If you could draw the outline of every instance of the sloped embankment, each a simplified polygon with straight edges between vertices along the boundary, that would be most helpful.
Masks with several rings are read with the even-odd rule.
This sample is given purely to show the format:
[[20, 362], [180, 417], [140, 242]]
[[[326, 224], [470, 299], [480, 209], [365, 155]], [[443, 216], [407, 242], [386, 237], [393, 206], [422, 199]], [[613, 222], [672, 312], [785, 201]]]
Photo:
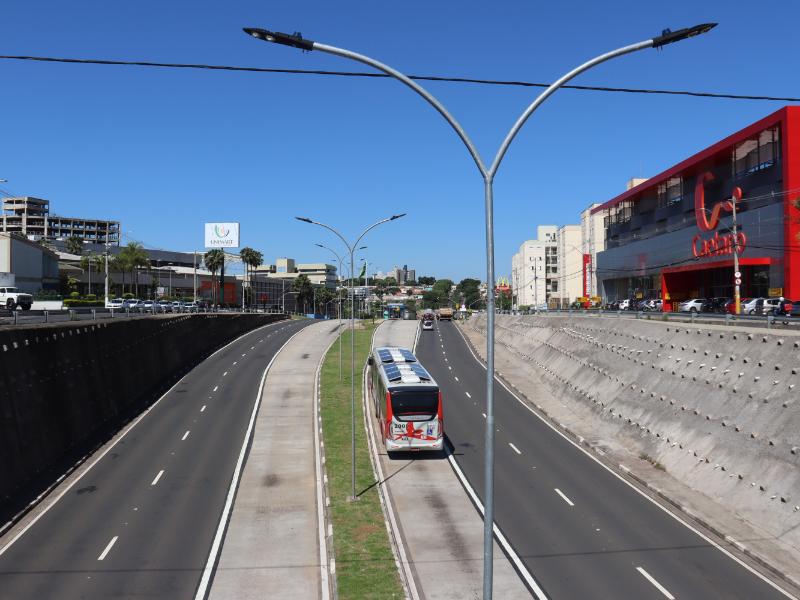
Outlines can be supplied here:
[[[800, 338], [795, 332], [740, 331], [721, 326], [699, 326], [608, 317], [528, 316], [520, 317], [500, 315], [497, 321], [497, 343], [531, 365], [531, 377], [538, 377], [556, 397], [566, 401], [589, 417], [588, 426], [601, 446], [604, 440], [650, 460], [681, 482], [734, 512], [775, 538], [800, 550]], [[475, 315], [465, 326], [485, 333], [485, 316]]]

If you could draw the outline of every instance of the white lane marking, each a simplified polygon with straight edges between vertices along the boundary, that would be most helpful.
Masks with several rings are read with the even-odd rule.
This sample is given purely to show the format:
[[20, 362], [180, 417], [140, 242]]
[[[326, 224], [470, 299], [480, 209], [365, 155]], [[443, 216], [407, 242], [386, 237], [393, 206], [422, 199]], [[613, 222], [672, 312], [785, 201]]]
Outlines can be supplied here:
[[188, 436], [189, 436], [190, 432], [191, 431], [187, 430], [181, 439], [181, 441], [185, 441]]
[[[518, 572], [532, 591], [537, 600], [547, 600], [547, 596], [538, 584], [506, 538], [494, 522], [493, 529], [494, 535], [498, 542], [503, 548], [514, 564]], [[484, 516], [484, 506], [471, 486], [452, 455], [448, 453], [447, 457], [450, 464], [475, 505], [477, 506], [482, 516]]]
[[97, 560], [99, 561], [103, 561], [107, 555], [118, 539], [118, 536], [114, 536], [107, 545], [103, 551], [100, 555]]
[[206, 405], [203, 405], [200, 410], [200, 412], [204, 412], [205, 408], [206, 410]]
[[482, 413], [483, 418], [485, 418], [486, 420], [487, 417], [485, 413]]
[[229, 371], [225, 371], [222, 376], [224, 377], [227, 376], [228, 372]]
[[509, 444], [508, 445], [519, 455], [523, 454], [522, 453], [514, 444], [509, 442]]
[[670, 600], [675, 600], [675, 597], [645, 570], [641, 567], [637, 567], [636, 570], [642, 575], [653, 585], [667, 598]]
[[465, 393], [468, 398], [472, 398], [469, 392], [465, 392]]
[[217, 391], [219, 386], [215, 386], [212, 391], [212, 392], [216, 392]]
[[[499, 378], [494, 379], [526, 409], [554, 432], [604, 469], [613, 476], [633, 490], [646, 500], [650, 502], [676, 521], [684, 526], [706, 542], [712, 545], [721, 552], [774, 589], [788, 598], [795, 598], [791, 594], [754, 569], [693, 526], [646, 494], [604, 463], [590, 451], [573, 441], [546, 419], [539, 414], [513, 391]], [[486, 370], [486, 366], [475, 353], [460, 329], [456, 328], [464, 343], [476, 362]]]
[[235, 361], [231, 364], [235, 365], [239, 362], [237, 361]]
[[203, 573], [195, 595], [195, 600], [204, 600], [221, 546], [223, 536], [230, 517], [234, 497], [240, 481], [242, 468], [254, 427], [255, 420], [257, 415], [267, 374], [279, 354], [294, 338], [302, 332], [305, 328], [300, 328], [286, 340], [282, 346], [277, 350], [263, 372], [251, 415], [233, 474], [223, 510], [221, 514], [215, 535]]
[[448, 365], [448, 369], [451, 370], [452, 370], [452, 367]]
[[243, 352], [242, 357], [246, 356], [246, 353], [244, 353]]
[[[94, 457], [93, 461], [87, 466], [85, 470], [76, 477], [63, 489], [59, 492], [48, 505], [39, 512], [0, 549], [0, 557], [20, 538], [31, 528], [54, 506], [101, 460], [137, 425], [168, 395], [183, 382], [189, 374], [182, 377], [160, 397], [129, 424], [111, 444]], [[272, 323], [243, 334], [215, 351], [204, 360], [208, 360], [255, 332], [274, 327], [276, 323]], [[11, 523], [0, 526], [0, 533], [4, 533]]]
[[255, 349], [255, 346], [251, 346], [250, 349], [253, 350]]
[[457, 381], [458, 383], [459, 380], [457, 376], [454, 377], [455, 381]]
[[574, 503], [559, 489], [554, 487], [554, 491], [570, 506], [574, 506]]
[[163, 469], [158, 472], [158, 473], [151, 483], [151, 486], [155, 486], [157, 484], [164, 472], [164, 470]]

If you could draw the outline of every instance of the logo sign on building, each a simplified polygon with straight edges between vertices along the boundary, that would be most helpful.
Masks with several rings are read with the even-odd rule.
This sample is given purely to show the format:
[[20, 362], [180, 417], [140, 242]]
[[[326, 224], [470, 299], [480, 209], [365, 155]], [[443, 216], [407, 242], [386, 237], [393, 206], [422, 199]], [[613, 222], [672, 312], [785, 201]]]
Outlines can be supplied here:
[[205, 248], [239, 248], [239, 223], [205, 223]]

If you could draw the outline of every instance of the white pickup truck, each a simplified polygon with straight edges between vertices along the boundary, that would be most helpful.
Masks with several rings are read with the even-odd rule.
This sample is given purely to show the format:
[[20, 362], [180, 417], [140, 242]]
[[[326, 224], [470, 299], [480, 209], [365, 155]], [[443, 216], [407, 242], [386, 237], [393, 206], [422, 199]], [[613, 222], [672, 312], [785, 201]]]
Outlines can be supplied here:
[[0, 287], [0, 307], [5, 308], [8, 310], [15, 310], [17, 306], [21, 307], [24, 310], [30, 310], [33, 302], [33, 296], [29, 294], [20, 292], [17, 287]]

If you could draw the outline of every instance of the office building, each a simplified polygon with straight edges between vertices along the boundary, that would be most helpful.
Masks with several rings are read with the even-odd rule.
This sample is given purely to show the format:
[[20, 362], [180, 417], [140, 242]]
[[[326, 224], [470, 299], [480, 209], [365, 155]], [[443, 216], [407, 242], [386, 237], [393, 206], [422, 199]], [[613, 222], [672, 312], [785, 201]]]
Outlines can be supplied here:
[[33, 241], [45, 240], [50, 241], [76, 237], [82, 241], [118, 245], [120, 241], [120, 222], [105, 220], [59, 216], [50, 213], [50, 201], [26, 196], [25, 197], [5, 197], [2, 202], [2, 232], [19, 234]]

